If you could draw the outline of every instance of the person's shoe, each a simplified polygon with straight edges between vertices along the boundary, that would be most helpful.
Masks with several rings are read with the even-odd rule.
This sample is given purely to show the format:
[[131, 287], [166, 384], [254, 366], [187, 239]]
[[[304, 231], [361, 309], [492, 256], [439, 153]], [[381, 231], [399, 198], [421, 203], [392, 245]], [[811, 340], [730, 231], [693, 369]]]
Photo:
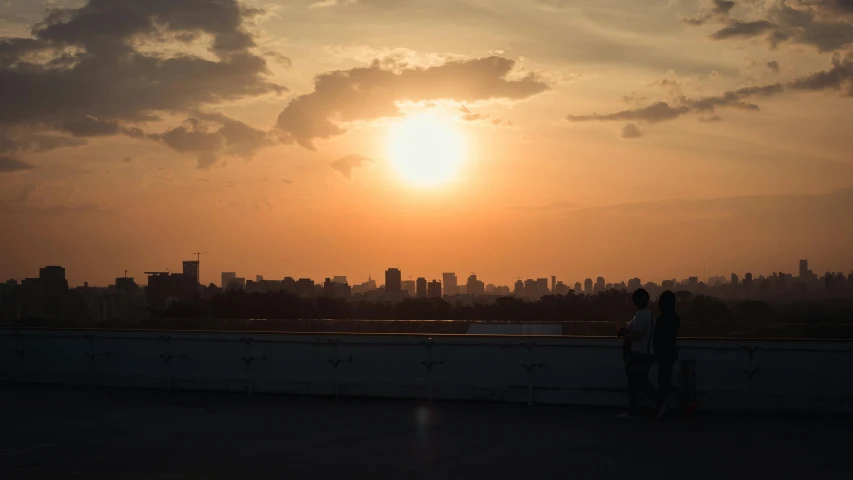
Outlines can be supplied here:
[[619, 419], [626, 420], [633, 420], [637, 418], [637, 417], [628, 412], [617, 415], [618, 420]]

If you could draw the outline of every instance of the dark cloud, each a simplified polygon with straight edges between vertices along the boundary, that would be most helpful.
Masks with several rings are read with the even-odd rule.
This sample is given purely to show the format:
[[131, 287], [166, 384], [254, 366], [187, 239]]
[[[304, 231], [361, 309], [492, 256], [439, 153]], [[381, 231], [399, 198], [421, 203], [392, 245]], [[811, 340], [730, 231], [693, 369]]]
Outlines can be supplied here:
[[712, 12], [716, 14], [723, 15], [727, 15], [735, 6], [736, 2], [732, 0], [712, 0]]
[[838, 90], [842, 96], [848, 97], [853, 96], [853, 55], [848, 55], [842, 58], [839, 54], [834, 54], [832, 60], [832, 67], [828, 70], [817, 72], [807, 76], [796, 79], [790, 83], [790, 88], [797, 90], [811, 91], [828, 90]]
[[531, 73], [516, 79], [507, 79], [516, 64], [513, 60], [496, 56], [476, 59], [449, 61], [442, 65], [423, 68], [396, 64], [393, 60], [381, 62], [377, 60], [369, 66], [325, 73], [315, 77], [314, 92], [294, 98], [280, 114], [276, 124], [283, 141], [293, 141], [309, 149], [314, 149], [313, 140], [333, 137], [345, 132], [344, 125], [349, 122], [370, 120], [400, 115], [397, 102], [404, 101], [420, 102], [444, 99], [469, 102], [494, 99], [521, 100], [548, 90], [549, 86], [536, 75]]
[[209, 168], [215, 164], [218, 160], [215, 154], [207, 152], [206, 153], [202, 153], [198, 156], [197, 161], [197, 167], [200, 169], [205, 169]]
[[752, 37], [760, 35], [775, 27], [774, 23], [764, 20], [752, 21], [746, 22], [734, 21], [730, 22], [727, 26], [713, 33], [710, 38], [717, 40], [722, 40], [737, 37]]
[[[173, 113], [190, 112], [222, 102], [287, 90], [268, 81], [266, 60], [250, 51], [255, 45], [252, 35], [244, 28], [244, 16], [258, 13], [243, 7], [235, 0], [88, 0], [82, 7], [50, 9], [42, 20], [32, 27], [32, 38], [0, 38], [0, 123], [0, 127], [50, 128], [67, 131], [78, 137], [122, 134], [143, 138], [142, 130], [125, 124], [158, 119], [161, 112]], [[191, 42], [204, 38], [201, 33], [213, 38], [208, 48], [215, 58], [208, 59], [186, 53], [171, 55], [156, 51], [158, 42]], [[228, 124], [225, 129], [239, 129], [238, 125]]]
[[671, 120], [688, 113], [714, 113], [717, 108], [726, 107], [759, 111], [759, 106], [744, 100], [756, 96], [771, 96], [782, 92], [782, 84], [772, 84], [763, 86], [747, 87], [723, 93], [719, 95], [693, 98], [681, 97], [674, 105], [661, 101], [645, 107], [625, 110], [609, 114], [575, 115], [568, 115], [567, 120], [577, 122], [597, 120], [606, 121], [643, 121], [649, 123], [654, 123]]
[[653, 123], [674, 119], [690, 111], [690, 108], [686, 106], [674, 107], [663, 101], [659, 101], [651, 105], [635, 109], [631, 109], [609, 114], [601, 115], [597, 114], [587, 115], [570, 115], [566, 118], [572, 122], [579, 122], [595, 120], [610, 121], [630, 120], [631, 121], [642, 121]]
[[372, 163], [373, 159], [356, 154], [350, 154], [335, 161], [331, 165], [331, 167], [343, 175], [347, 179], [350, 181], [353, 169], [358, 168], [368, 163]]
[[729, 18], [730, 8], [726, 9], [729, 2], [715, 2], [710, 10], [697, 16], [681, 18], [683, 22], [693, 25], [700, 25], [713, 22], [726, 25], [711, 35], [712, 39], [721, 40], [734, 38], [765, 37], [771, 48], [776, 48], [782, 41], [815, 46], [820, 51], [835, 51], [853, 44], [853, 2], [849, 0], [773, 0], [765, 2], [751, 2], [750, 9], [752, 15], [749, 21]]
[[713, 19], [724, 20], [728, 17], [729, 12], [733, 9], [736, 3], [731, 0], [712, 0], [708, 6], [708, 11], [692, 16], [681, 16], [680, 19], [683, 23], [696, 26], [704, 24]]
[[34, 166], [16, 158], [4, 155], [0, 155], [0, 173], [8, 173], [32, 169], [35, 168]]
[[699, 121], [705, 123], [710, 123], [719, 122], [723, 120], [719, 115], [712, 115], [708, 117], [701, 117], [700, 116]]
[[774, 60], [775, 61], [770, 61], [766, 63], [766, 67], [775, 73], [779, 73], [779, 64], [778, 62]]
[[41, 153], [64, 147], [70, 147], [86, 145], [88, 143], [85, 139], [54, 135], [7, 132], [7, 135], [11, 133], [11, 136], [0, 136], [0, 154], [7, 153], [18, 153], [22, 154], [31, 153]]
[[620, 136], [620, 138], [625, 139], [634, 139], [642, 137], [643, 133], [636, 125], [632, 123], [628, 123], [623, 126]]
[[[221, 114], [215, 113], [195, 112], [195, 116], [186, 119], [183, 124], [165, 132], [157, 134], [149, 134], [148, 138], [162, 142], [177, 151], [204, 154], [215, 154], [220, 153], [250, 158], [259, 150], [274, 143], [268, 138], [268, 133], [253, 128], [244, 123]], [[201, 163], [207, 163], [211, 158], [206, 157]]]
[[121, 132], [122, 128], [116, 120], [100, 120], [92, 116], [87, 116], [81, 119], [63, 122], [61, 129], [68, 132], [77, 137], [102, 136], [114, 135]]

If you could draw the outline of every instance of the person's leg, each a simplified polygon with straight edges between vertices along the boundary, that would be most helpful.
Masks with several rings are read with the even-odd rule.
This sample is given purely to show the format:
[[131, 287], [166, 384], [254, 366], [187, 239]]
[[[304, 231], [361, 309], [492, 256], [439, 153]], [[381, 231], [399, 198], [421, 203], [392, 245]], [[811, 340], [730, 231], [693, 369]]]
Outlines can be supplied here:
[[669, 395], [672, 390], [672, 375], [673, 361], [661, 361], [658, 365], [658, 384], [659, 388], [657, 405], [663, 405], [667, 400]]
[[626, 370], [628, 386], [629, 404], [628, 413], [635, 416], [638, 409], [639, 401], [639, 389], [637, 388], [636, 375], [632, 369], [633, 367], [629, 362], [626, 366]]
[[629, 366], [628, 373], [629, 395], [629, 400], [630, 404], [629, 413], [635, 416], [639, 416], [643, 413], [640, 407], [640, 394], [646, 394], [652, 401], [656, 401], [657, 390], [648, 382], [648, 375], [650, 364], [635, 363]]

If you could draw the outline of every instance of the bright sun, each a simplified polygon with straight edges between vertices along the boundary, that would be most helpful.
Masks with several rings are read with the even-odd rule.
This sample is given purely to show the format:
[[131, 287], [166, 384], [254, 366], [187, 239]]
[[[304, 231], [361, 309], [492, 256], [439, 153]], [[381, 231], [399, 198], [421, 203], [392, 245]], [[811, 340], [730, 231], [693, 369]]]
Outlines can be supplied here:
[[407, 118], [391, 125], [388, 132], [387, 145], [388, 156], [397, 174], [406, 181], [415, 185], [428, 187], [441, 185], [452, 180], [462, 166], [466, 156], [466, 143], [463, 134], [455, 128], [450, 119], [445, 119], [429, 114], [424, 114]]

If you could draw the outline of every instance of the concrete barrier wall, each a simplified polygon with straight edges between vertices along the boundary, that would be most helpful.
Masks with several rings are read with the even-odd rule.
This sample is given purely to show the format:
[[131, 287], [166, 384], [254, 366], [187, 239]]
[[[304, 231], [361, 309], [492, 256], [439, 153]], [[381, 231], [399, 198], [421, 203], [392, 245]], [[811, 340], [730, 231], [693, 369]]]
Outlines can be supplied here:
[[[314, 334], [103, 331], [58, 330], [0, 331], [0, 381], [191, 390], [205, 390], [449, 400], [478, 400], [587, 405], [624, 405], [627, 399], [620, 343], [615, 339], [553, 337]], [[853, 342], [680, 339], [680, 358], [696, 360], [697, 398], [701, 409], [733, 411], [853, 411]]]

